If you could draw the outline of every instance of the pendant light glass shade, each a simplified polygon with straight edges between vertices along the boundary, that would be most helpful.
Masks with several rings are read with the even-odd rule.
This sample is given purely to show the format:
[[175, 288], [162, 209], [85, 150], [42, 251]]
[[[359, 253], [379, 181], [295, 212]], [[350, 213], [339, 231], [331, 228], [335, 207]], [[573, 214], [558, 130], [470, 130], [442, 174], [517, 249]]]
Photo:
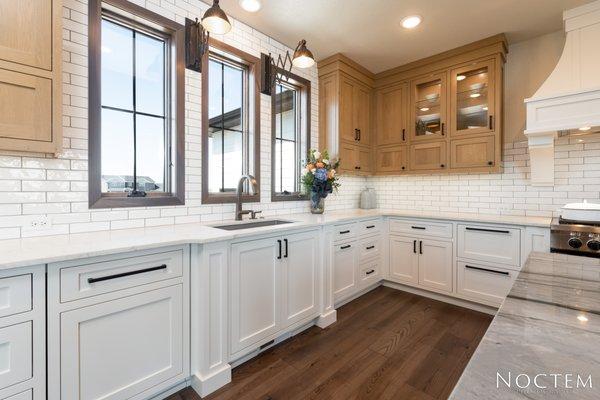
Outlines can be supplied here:
[[201, 23], [205, 30], [212, 34], [216, 34], [221, 35], [228, 33], [231, 29], [231, 24], [225, 12], [220, 8], [219, 4], [219, 0], [214, 0], [213, 5], [207, 10], [202, 18]]
[[292, 63], [295, 67], [302, 68], [309, 68], [313, 66], [315, 62], [314, 57], [311, 51], [307, 49], [305, 40], [301, 40], [298, 45], [293, 55]]

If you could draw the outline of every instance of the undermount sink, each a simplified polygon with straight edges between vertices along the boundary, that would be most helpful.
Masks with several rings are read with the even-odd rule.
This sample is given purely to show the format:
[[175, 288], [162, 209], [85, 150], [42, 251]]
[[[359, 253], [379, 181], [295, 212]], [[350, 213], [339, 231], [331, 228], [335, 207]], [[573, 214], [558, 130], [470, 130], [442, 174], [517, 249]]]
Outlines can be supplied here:
[[238, 230], [254, 228], [261, 227], [277, 225], [288, 224], [294, 221], [276, 220], [261, 220], [263, 221], [249, 222], [244, 222], [235, 224], [219, 225], [213, 226], [214, 228], [226, 230]]

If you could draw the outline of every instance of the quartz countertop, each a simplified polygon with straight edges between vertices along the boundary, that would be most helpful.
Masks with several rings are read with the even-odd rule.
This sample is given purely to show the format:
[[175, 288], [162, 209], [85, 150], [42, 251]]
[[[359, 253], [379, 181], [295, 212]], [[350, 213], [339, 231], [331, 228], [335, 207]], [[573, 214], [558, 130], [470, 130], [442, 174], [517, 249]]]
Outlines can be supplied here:
[[388, 210], [377, 209], [373, 210], [355, 210], [327, 212], [321, 215], [315, 215], [308, 213], [285, 215], [269, 218], [276, 218], [293, 222], [294, 223], [232, 231], [217, 229], [211, 226], [232, 223], [236, 221], [215, 221], [208, 223], [197, 223], [117, 230], [5, 240], [0, 240], [0, 253], [3, 257], [0, 261], [0, 269], [5, 269], [104, 255], [114, 253], [140, 250], [162, 246], [189, 244], [198, 244], [237, 239], [254, 235], [340, 223], [361, 218], [387, 216], [421, 218], [441, 220], [455, 220], [469, 222], [544, 227], [549, 227], [551, 218], [495, 215]]
[[[532, 253], [516, 280], [509, 294], [497, 313], [450, 397], [454, 400], [497, 399], [600, 399], [600, 259], [545, 253]], [[511, 388], [504, 382], [510, 382]], [[534, 381], [537, 374], [537, 385]], [[587, 380], [591, 376], [591, 384]]]

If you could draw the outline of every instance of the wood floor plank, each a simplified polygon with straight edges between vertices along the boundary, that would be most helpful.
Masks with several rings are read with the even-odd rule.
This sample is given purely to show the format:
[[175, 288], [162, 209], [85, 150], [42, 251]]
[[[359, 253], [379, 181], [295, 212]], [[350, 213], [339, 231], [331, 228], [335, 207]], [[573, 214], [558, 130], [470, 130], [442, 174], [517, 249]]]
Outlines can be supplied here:
[[[449, 395], [490, 323], [492, 318], [488, 315], [390, 288], [380, 287], [339, 308], [337, 322], [326, 329], [312, 327], [233, 369], [231, 383], [205, 398], [209, 400], [273, 400], [338, 399], [343, 400], [382, 399], [423, 400], [446, 399]], [[170, 400], [200, 400], [192, 389], [188, 388], [168, 398]]]

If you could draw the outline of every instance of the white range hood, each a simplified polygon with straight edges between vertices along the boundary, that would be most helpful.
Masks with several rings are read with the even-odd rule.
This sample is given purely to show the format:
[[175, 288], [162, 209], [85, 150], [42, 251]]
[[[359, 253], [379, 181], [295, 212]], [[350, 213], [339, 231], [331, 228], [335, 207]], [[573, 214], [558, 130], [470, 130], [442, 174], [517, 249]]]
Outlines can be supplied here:
[[566, 34], [566, 40], [563, 52], [554, 70], [533, 97], [525, 100], [527, 111], [527, 121], [525, 133], [528, 139], [531, 162], [531, 184], [539, 186], [552, 186], [554, 182], [554, 140], [560, 131], [575, 131], [583, 127], [600, 127], [600, 0], [593, 2], [564, 12], [563, 17]]

